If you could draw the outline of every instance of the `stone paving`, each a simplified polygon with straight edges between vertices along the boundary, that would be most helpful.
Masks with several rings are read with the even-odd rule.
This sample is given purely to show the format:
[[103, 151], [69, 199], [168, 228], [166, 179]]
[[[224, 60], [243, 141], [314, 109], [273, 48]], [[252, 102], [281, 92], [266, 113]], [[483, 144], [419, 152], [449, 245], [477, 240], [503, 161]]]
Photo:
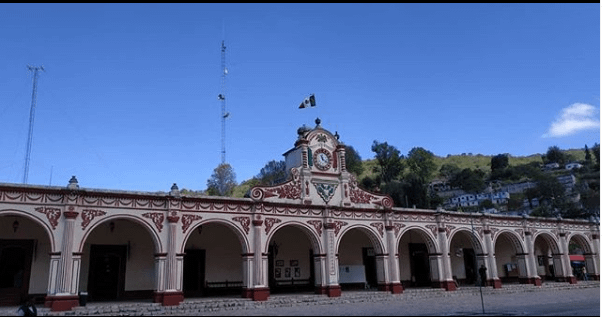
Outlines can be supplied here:
[[[589, 304], [582, 307], [586, 311], [575, 315], [590, 314], [599, 315], [599, 282], [581, 282], [575, 284], [547, 282], [540, 287], [530, 285], [508, 284], [501, 289], [470, 287], [462, 287], [456, 291], [448, 292], [442, 289], [424, 288], [407, 289], [401, 294], [391, 294], [387, 292], [367, 291], [343, 292], [342, 297], [330, 298], [324, 295], [302, 294], [271, 295], [266, 302], [255, 302], [248, 299], [235, 297], [197, 298], [186, 299], [178, 306], [162, 306], [158, 303], [144, 302], [103, 302], [89, 303], [84, 307], [75, 307], [72, 311], [60, 312], [52, 312], [47, 308], [38, 308], [39, 316], [109, 315], [108, 316], [208, 315], [349, 315], [467, 315], [482, 314], [481, 305], [481, 293], [489, 315], [526, 315], [519, 308], [511, 309], [512, 305], [520, 305], [530, 307], [536, 304], [546, 304], [548, 308], [567, 300], [577, 302], [585, 297], [588, 301], [597, 300], [598, 305], [594, 308]], [[0, 315], [16, 315], [17, 307], [0, 307]], [[550, 310], [552, 314], [564, 308]]]

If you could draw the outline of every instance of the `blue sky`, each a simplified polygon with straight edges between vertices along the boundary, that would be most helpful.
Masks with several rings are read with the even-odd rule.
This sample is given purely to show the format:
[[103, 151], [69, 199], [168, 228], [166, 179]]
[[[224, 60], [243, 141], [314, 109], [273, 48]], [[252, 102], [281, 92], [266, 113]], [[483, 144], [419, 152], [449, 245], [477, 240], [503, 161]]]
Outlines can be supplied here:
[[[600, 3], [586, 4], [0, 4], [0, 182], [22, 183], [29, 124], [33, 76], [26, 66], [45, 66], [39, 77], [28, 184], [65, 186], [72, 175], [76, 175], [81, 187], [145, 191], [168, 191], [174, 182], [181, 188], [202, 190], [221, 159], [221, 104], [217, 98], [221, 84], [220, 47], [222, 39], [226, 44], [227, 83], [226, 160], [235, 170], [238, 183], [253, 177], [269, 160], [279, 160], [294, 144], [297, 129], [304, 124], [313, 127], [318, 116], [324, 128], [338, 133], [345, 144], [353, 146], [364, 160], [374, 158], [370, 148], [374, 140], [396, 146], [404, 155], [418, 145], [440, 156], [465, 153], [492, 155], [507, 153], [516, 156], [545, 153], [551, 145], [566, 149], [600, 144]], [[303, 99], [313, 93], [316, 98], [316, 108], [297, 109]]]

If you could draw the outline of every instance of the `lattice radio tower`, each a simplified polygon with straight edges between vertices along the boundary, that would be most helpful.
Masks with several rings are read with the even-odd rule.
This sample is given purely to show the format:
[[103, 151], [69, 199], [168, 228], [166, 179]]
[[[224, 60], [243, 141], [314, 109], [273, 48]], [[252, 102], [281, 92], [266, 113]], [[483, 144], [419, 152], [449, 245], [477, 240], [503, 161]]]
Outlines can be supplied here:
[[221, 47], [221, 67], [222, 71], [221, 84], [221, 93], [217, 96], [221, 103], [221, 163], [225, 164], [226, 160], [225, 135], [226, 131], [225, 127], [226, 119], [230, 114], [226, 111], [226, 76], [228, 73], [225, 62], [226, 47], [223, 40], [222, 42]]
[[34, 72], [33, 81], [33, 86], [32, 99], [30, 111], [29, 128], [27, 144], [24, 168], [23, 183], [27, 185], [28, 178], [28, 174], [30, 158], [31, 150], [33, 135], [33, 131], [35, 112], [36, 101], [37, 91], [37, 85], [38, 73], [40, 70], [44, 71], [43, 66], [38, 67], [34, 67], [27, 64], [27, 69]]

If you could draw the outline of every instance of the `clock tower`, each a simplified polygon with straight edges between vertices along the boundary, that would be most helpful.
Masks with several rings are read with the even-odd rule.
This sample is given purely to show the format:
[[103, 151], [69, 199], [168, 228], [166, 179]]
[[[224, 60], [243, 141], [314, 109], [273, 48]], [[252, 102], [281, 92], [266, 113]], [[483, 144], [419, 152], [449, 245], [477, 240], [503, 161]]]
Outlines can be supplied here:
[[388, 196], [368, 192], [358, 187], [356, 177], [346, 170], [345, 159], [345, 146], [339, 139], [338, 133], [333, 134], [321, 127], [319, 118], [315, 120], [316, 125], [313, 129], [303, 126], [296, 131], [298, 135], [293, 148], [284, 154], [288, 181], [282, 184], [274, 186], [258, 186], [251, 188], [250, 197], [257, 201], [268, 201], [288, 203], [297, 203], [301, 202], [306, 205], [326, 205], [336, 207], [351, 207], [377, 209], [389, 209], [394, 206], [392, 199]]

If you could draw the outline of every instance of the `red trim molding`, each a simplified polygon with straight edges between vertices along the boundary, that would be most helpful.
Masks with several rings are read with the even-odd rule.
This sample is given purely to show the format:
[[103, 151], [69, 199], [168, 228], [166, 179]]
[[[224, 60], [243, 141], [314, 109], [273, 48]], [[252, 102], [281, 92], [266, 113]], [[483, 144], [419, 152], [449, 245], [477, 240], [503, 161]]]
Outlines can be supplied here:
[[67, 311], [79, 305], [79, 296], [75, 295], [71, 295], [67, 296], [46, 296], [44, 306], [52, 309], [50, 311]]
[[254, 301], [265, 301], [268, 299], [270, 292], [269, 288], [256, 288], [248, 289], [248, 288], [243, 290], [243, 292], [242, 296], [245, 298], [249, 298], [253, 300]]
[[69, 219], [73, 219], [78, 218], [76, 217], [80, 214], [77, 212], [70, 211], [66, 211], [62, 214], [64, 214], [65, 218]]
[[457, 290], [457, 287], [455, 282], [453, 281], [436, 281], [432, 283], [432, 287], [435, 288], [442, 288], [446, 290], [447, 291], [453, 291]]
[[183, 292], [154, 292], [153, 295], [153, 302], [162, 304], [162, 306], [172, 306], [179, 305], [184, 299], [184, 297]]
[[326, 295], [329, 297], [340, 297], [341, 295], [341, 289], [340, 285], [330, 285], [326, 286]]
[[263, 220], [253, 220], [252, 222], [253, 226], [261, 226], [263, 224]]
[[522, 284], [532, 284], [536, 286], [541, 286], [541, 278], [537, 277], [530, 277], [528, 278], [519, 278], [519, 283]]
[[403, 289], [404, 290], [402, 285], [399, 281], [398, 283], [390, 283], [389, 287], [392, 294], [399, 294], [403, 293]]
[[494, 279], [487, 280], [488, 285], [493, 286], [494, 289], [500, 289], [502, 288], [502, 284], [500, 279], [498, 278]]

